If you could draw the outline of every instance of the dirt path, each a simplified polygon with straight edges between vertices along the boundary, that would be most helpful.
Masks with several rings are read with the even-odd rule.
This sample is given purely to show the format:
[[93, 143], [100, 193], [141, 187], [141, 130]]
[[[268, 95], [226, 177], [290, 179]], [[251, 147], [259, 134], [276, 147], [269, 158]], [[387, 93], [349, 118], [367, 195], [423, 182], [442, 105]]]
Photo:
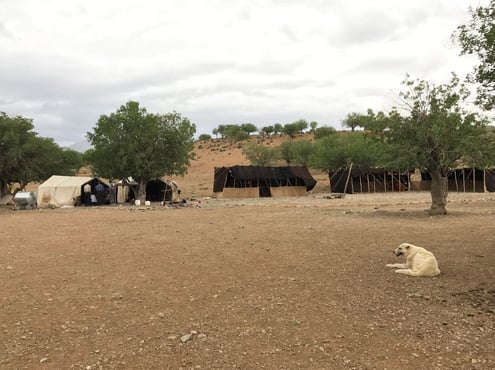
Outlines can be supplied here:
[[[485, 194], [449, 195], [449, 216], [429, 218], [424, 211], [429, 205], [428, 193], [375, 196], [347, 196], [343, 199], [327, 199], [324, 194], [300, 198], [249, 200], [205, 200], [186, 208], [140, 207], [77, 208], [35, 211], [0, 211], [1, 245], [0, 284], [0, 368], [5, 369], [422, 369], [495, 369], [495, 197]], [[393, 273], [385, 264], [397, 261], [390, 251], [405, 240], [432, 250], [438, 258], [442, 274], [435, 278], [413, 278]]]

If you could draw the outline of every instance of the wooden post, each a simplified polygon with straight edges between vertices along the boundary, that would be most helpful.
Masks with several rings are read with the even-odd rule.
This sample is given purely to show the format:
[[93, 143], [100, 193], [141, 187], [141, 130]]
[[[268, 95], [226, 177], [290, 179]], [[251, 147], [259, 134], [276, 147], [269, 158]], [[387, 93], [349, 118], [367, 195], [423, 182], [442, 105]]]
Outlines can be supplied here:
[[353, 163], [351, 163], [348, 174], [345, 185], [344, 190], [344, 195], [346, 192], [347, 188], [351, 174], [352, 169], [353, 165]]
[[486, 166], [483, 171], [483, 191], [484, 193], [487, 192], [486, 183]]
[[476, 180], [475, 169], [474, 166], [472, 170], [473, 176], [473, 193], [476, 192]]

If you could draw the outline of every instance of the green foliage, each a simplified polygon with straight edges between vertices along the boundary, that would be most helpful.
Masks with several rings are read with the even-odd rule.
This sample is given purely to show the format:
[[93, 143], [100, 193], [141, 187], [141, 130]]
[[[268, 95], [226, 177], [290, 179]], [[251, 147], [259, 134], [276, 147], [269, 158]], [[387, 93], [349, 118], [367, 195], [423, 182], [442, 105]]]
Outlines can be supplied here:
[[202, 134], [200, 135], [199, 135], [198, 139], [201, 141], [208, 141], [212, 139], [212, 137], [210, 135], [206, 134]]
[[310, 127], [310, 132], [313, 133], [314, 133], [318, 125], [318, 123], [319, 122], [313, 121], [309, 123]]
[[477, 97], [476, 102], [486, 110], [490, 110], [494, 108], [495, 104], [495, 9], [495, 0], [491, 0], [487, 6], [480, 6], [476, 8], [470, 8], [469, 12], [471, 16], [469, 23], [458, 26], [453, 35], [453, 39], [457, 39], [462, 48], [461, 54], [474, 54], [478, 56], [480, 64], [476, 66], [473, 73], [468, 77], [470, 81], [478, 84], [477, 89]]
[[30, 182], [34, 181], [41, 182], [45, 180], [53, 174], [66, 175], [72, 175], [79, 169], [82, 164], [82, 154], [69, 149], [63, 149], [56, 144], [52, 139], [40, 137], [33, 130], [32, 120], [21, 117], [11, 117], [0, 111], [0, 192], [4, 193], [8, 185], [16, 182], [20, 183], [21, 190]]
[[279, 123], [275, 123], [273, 126], [274, 130], [274, 134], [278, 134], [283, 132], [283, 125]]
[[293, 137], [298, 133], [302, 133], [304, 130], [308, 128], [308, 123], [305, 119], [302, 119], [286, 124], [283, 127], [282, 132], [286, 135]]
[[327, 126], [321, 126], [323, 127], [316, 128], [313, 134], [314, 139], [317, 140], [322, 138], [336, 133], [337, 132], [335, 128]]
[[379, 143], [371, 138], [366, 134], [362, 132], [347, 132], [323, 137], [315, 143], [309, 161], [309, 166], [328, 172], [334, 172], [340, 169], [349, 167], [352, 163], [354, 167], [358, 167], [365, 170], [376, 166], [380, 158], [379, 151]]
[[253, 142], [249, 142], [244, 146], [242, 150], [242, 154], [250, 161], [252, 165], [257, 166], [271, 166], [273, 162], [277, 159], [276, 156], [276, 151], [269, 148], [263, 145], [257, 144]]
[[352, 132], [353, 130], [354, 132], [357, 127], [364, 127], [366, 118], [364, 115], [355, 112], [347, 114], [346, 118], [341, 122], [342, 126], [350, 128]]
[[273, 132], [274, 134], [274, 126], [270, 125], [268, 126], [262, 127], [261, 132], [263, 135], [270, 136]]
[[292, 138], [299, 132], [299, 127], [294, 123], [284, 124], [282, 132], [286, 135]]
[[243, 131], [240, 125], [235, 125], [231, 124], [233, 125], [226, 125], [223, 131], [223, 136], [227, 139], [233, 144], [233, 143], [245, 140], [249, 138], [249, 134], [247, 132]]
[[278, 149], [280, 159], [285, 160], [287, 165], [296, 164], [303, 165], [307, 165], [310, 157], [313, 152], [313, 144], [308, 141], [300, 141], [296, 142], [290, 141], [284, 141]]
[[[167, 175], [181, 175], [185, 173], [190, 162], [194, 155], [193, 150], [194, 146], [193, 137], [196, 129], [194, 124], [176, 112], [161, 115], [148, 113], [145, 108], [140, 107], [138, 102], [130, 101], [108, 116], [102, 114], [92, 132], [88, 132], [87, 137], [95, 149], [87, 154], [92, 162], [94, 172], [100, 176], [112, 179], [124, 179], [131, 176], [142, 186], [149, 180]], [[144, 190], [140, 189], [138, 197], [142, 198]]]
[[250, 123], [244, 123], [240, 125], [240, 129], [245, 132], [249, 134], [247, 135], [251, 135], [253, 133], [258, 131], [258, 129], [254, 124]]
[[469, 91], [460, 83], [458, 77], [453, 75], [451, 82], [447, 84], [436, 86], [423, 80], [414, 80], [407, 77], [403, 83], [408, 89], [400, 94], [409, 112], [409, 117], [400, 117], [397, 112], [392, 112], [389, 116], [388, 128], [386, 134], [391, 151], [395, 154], [395, 161], [399, 160], [410, 167], [420, 168], [432, 172], [437, 172], [446, 177], [449, 168], [455, 167], [458, 160], [463, 159], [466, 165], [468, 160], [474, 164], [478, 161], [486, 160], [490, 157], [489, 153], [493, 152], [493, 148], [484, 147], [481, 139], [486, 133], [486, 121], [481, 119], [475, 114], [466, 112], [460, 105], [468, 97]]

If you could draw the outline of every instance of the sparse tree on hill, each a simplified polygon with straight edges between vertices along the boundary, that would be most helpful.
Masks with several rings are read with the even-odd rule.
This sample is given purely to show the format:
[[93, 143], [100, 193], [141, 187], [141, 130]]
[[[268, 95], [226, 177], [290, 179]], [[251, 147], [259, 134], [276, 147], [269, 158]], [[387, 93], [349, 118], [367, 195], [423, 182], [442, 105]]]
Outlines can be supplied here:
[[294, 138], [299, 131], [299, 126], [295, 123], [290, 123], [283, 126], [283, 133], [291, 138]]
[[241, 129], [241, 126], [232, 124], [233, 125], [227, 125], [225, 126], [224, 135], [227, 140], [229, 140], [230, 144], [231, 145], [232, 145], [236, 142], [245, 140], [249, 138], [249, 134]]
[[324, 137], [334, 134], [337, 132], [335, 128], [327, 126], [321, 126], [323, 127], [316, 128], [313, 134], [314, 139], [317, 140]]
[[279, 123], [275, 123], [273, 126], [274, 130], [274, 134], [279, 134], [283, 132], [283, 125]]
[[363, 115], [358, 113], [352, 112], [354, 113], [349, 113], [342, 122], [341, 121], [342, 126], [350, 128], [352, 132], [353, 130], [354, 132], [357, 127], [363, 127], [365, 124], [366, 116]]
[[274, 134], [274, 127], [270, 125], [268, 126], [266, 126], [261, 129], [261, 133], [267, 136], [270, 136], [273, 132]]
[[318, 122], [314, 121], [311, 121], [309, 125], [310, 125], [310, 132], [313, 133], [314, 133], [318, 125]]
[[254, 124], [250, 123], [244, 123], [240, 125], [241, 130], [249, 134], [250, 135], [253, 133], [258, 131], [258, 129]]

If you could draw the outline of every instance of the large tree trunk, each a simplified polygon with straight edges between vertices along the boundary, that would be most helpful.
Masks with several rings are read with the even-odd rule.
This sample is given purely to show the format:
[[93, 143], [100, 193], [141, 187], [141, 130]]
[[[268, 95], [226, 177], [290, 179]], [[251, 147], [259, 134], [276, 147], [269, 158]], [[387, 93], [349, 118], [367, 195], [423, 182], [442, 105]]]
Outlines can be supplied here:
[[431, 187], [431, 193], [432, 203], [429, 212], [430, 215], [445, 215], [447, 212], [446, 208], [448, 192], [448, 180], [447, 176], [443, 175], [441, 171], [430, 172], [432, 180]]
[[137, 199], [139, 199], [142, 205], [143, 204], [144, 204], [146, 200], [146, 189], [147, 181], [142, 179], [140, 180], [139, 181], [138, 190]]

